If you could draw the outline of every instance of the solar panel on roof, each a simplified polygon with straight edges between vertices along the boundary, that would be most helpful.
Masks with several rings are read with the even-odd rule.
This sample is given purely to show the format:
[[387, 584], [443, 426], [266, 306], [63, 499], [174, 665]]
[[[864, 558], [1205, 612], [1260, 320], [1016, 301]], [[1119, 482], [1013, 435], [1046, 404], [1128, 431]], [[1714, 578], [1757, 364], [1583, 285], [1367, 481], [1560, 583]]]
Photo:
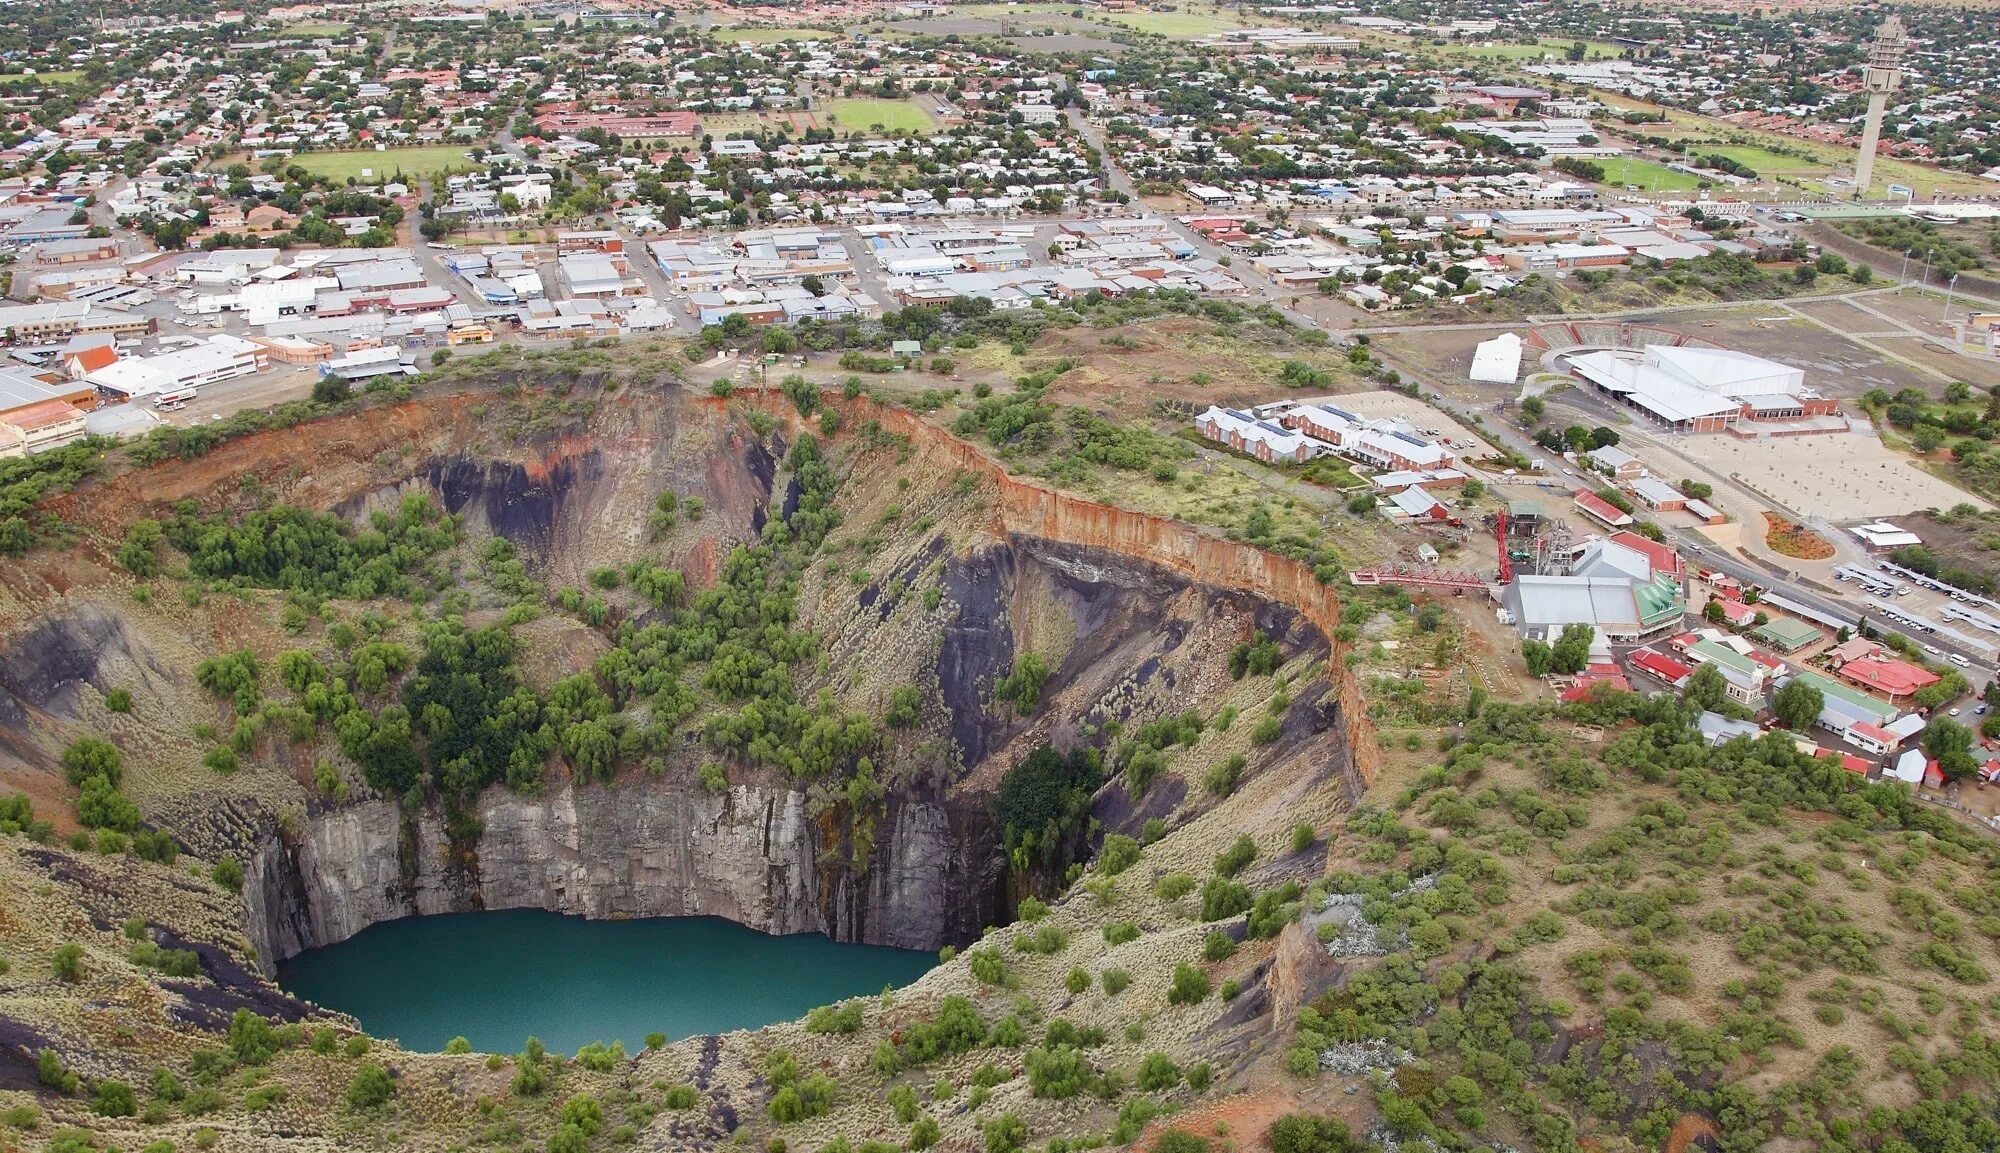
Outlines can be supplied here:
[[1391, 435], [1398, 439], [1419, 447], [1428, 447], [1428, 443], [1420, 438], [1413, 435], [1400, 432], [1392, 432]]

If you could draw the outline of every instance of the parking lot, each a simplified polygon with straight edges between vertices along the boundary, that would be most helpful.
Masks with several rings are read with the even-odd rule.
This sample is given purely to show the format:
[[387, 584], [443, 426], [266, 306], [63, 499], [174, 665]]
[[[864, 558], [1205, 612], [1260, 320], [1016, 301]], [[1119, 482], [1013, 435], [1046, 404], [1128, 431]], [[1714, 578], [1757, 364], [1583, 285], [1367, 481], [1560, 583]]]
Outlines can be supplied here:
[[1938, 627], [1939, 634], [1924, 634], [1905, 627], [1915, 637], [1934, 635], [1990, 662], [2000, 647], [2000, 632], [1984, 626], [1974, 618], [1984, 617], [2000, 623], [2000, 609], [1970, 594], [1930, 586], [1924, 579], [1906, 572], [1882, 568], [1880, 560], [1871, 563], [1839, 566], [1833, 571], [1832, 588], [1842, 599], [1853, 603], [1856, 609], [1886, 606], [1877, 613], [1905, 626], [1915, 623], [1896, 619], [1909, 616]]

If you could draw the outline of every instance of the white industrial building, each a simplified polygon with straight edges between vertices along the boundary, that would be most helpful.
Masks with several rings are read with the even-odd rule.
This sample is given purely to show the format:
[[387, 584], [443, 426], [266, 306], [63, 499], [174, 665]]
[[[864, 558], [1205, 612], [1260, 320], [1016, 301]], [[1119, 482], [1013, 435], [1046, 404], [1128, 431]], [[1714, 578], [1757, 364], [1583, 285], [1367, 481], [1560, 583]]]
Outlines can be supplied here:
[[1656, 567], [1652, 558], [1638, 548], [1611, 540], [1593, 539], [1578, 554], [1567, 575], [1520, 575], [1503, 591], [1503, 604], [1517, 630], [1525, 637], [1552, 643], [1567, 624], [1590, 624], [1603, 637], [1621, 643], [1636, 643], [1679, 628], [1685, 614], [1685, 596], [1679, 573]]
[[385, 292], [389, 290], [422, 287], [428, 282], [423, 270], [412, 258], [374, 259], [342, 265], [334, 270], [340, 290], [347, 292]]
[[399, 345], [389, 344], [373, 348], [360, 349], [330, 361], [323, 368], [323, 375], [337, 376], [350, 381], [367, 379], [384, 375], [411, 375], [416, 371], [412, 364], [405, 363], [404, 351]]
[[127, 357], [87, 375], [86, 382], [128, 398], [143, 398], [205, 385], [254, 373], [266, 365], [267, 349], [243, 338], [227, 334], [215, 334], [199, 345], [149, 357]]
[[1288, 428], [1299, 430], [1344, 456], [1378, 469], [1398, 471], [1427, 471], [1453, 468], [1456, 463], [1456, 453], [1437, 442], [1421, 436], [1404, 420], [1368, 419], [1330, 404], [1302, 404], [1284, 411], [1278, 419]]
[[338, 289], [338, 281], [332, 277], [294, 276], [274, 281], [255, 281], [241, 287], [233, 297], [204, 297], [197, 301], [215, 300], [225, 309], [233, 305], [241, 309], [252, 326], [263, 326], [283, 317], [313, 312], [321, 293]]
[[1863, 542], [1868, 549], [1879, 552], [1923, 544], [1918, 535], [1886, 521], [1879, 521], [1853, 526], [1849, 531]]
[[601, 299], [624, 295], [627, 290], [627, 281], [618, 264], [611, 257], [595, 253], [580, 253], [561, 256], [558, 261], [559, 269], [569, 296], [575, 299]]
[[1678, 430], [1702, 432], [1729, 431], [1742, 420], [1785, 424], [1770, 431], [1800, 432], [1845, 430], [1845, 421], [1828, 420], [1837, 410], [1837, 403], [1805, 385], [1803, 370], [1746, 353], [1725, 349], [1649, 344], [1640, 352], [1602, 350], [1567, 356], [1569, 367], [1597, 389]]

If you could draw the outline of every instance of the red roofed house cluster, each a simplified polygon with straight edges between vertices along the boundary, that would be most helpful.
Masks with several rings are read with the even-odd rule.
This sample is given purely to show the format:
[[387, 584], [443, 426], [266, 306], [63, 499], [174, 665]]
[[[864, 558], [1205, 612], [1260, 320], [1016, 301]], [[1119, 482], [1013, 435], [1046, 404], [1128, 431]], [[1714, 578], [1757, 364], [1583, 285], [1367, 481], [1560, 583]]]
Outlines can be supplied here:
[[[1831, 668], [1842, 679], [1867, 691], [1884, 697], [1892, 702], [1908, 697], [1939, 682], [1939, 676], [1911, 662], [1889, 656], [1877, 646], [1871, 646], [1878, 651], [1839, 660]], [[1851, 652], [1851, 646], [1842, 646]]]

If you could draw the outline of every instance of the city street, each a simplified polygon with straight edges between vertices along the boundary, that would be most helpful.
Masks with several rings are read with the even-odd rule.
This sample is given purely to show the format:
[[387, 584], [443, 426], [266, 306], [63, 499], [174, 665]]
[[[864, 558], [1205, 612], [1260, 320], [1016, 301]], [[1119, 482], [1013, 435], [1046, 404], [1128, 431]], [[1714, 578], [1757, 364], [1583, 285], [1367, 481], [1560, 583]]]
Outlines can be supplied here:
[[[1879, 628], [1894, 628], [1878, 614], [1870, 617], [1864, 605], [1837, 594], [1827, 595], [1832, 583], [1811, 582], [1773, 558], [1732, 555], [1691, 527], [1661, 523], [1670, 543], [1696, 564], [1778, 592], [1820, 612], [1855, 620], [1867, 617]], [[1449, 403], [1432, 388], [1426, 390], [1426, 400], [1463, 421], [1475, 415], [1484, 420], [1484, 429], [1508, 448], [1528, 458], [1547, 458], [1551, 455], [1510, 423], [1503, 411], [1472, 412]], [[1302, 326], [1319, 327], [1318, 322], [1287, 305], [1291, 295], [1245, 268], [1231, 270]], [[1733, 494], [1728, 503], [1738, 511], [1745, 532], [1761, 537], [1762, 526], [1754, 519], [1741, 519], [1740, 514], [1759, 500], [1726, 477], [1718, 477], [1689, 462], [1710, 483]], [[1996, 676], [1992, 651], [1978, 651], [1938, 637], [1930, 641], [1945, 652], [1956, 652], [1976, 662], [1968, 677], [1977, 685]], [[1873, 564], [1843, 531], [1806, 518], [1834, 544], [1842, 562]], [[1353, 332], [1417, 332], [1447, 329], [1475, 330], [1520, 328], [1519, 322], [1506, 325], [1470, 324], [1445, 326], [1391, 325], [1360, 328]], [[1542, 484], [1558, 486], [1570, 494], [1586, 489], [1587, 478], [1568, 476], [1557, 457]], [[1191, 230], [1168, 218], [1168, 225], [1211, 260], [1226, 255]], [[1114, 189], [1136, 196], [1135, 186], [1105, 152], [1109, 183]], [[1073, 108], [1070, 120], [1093, 146], [1104, 152], [1103, 135]], [[1377, 350], [1377, 355], [1406, 378], [1424, 382], [1425, 375]], [[1623, 427], [1627, 415], [1599, 406], [1604, 422]], [[1863, 296], [1896, 290], [1892, 283], [1846, 295]], [[1739, 302], [1713, 305], [1717, 308], [1742, 308]], [[1565, 319], [1597, 319], [1598, 314]], [[1660, 310], [1630, 310], [1634, 315]], [[1620, 312], [1605, 312], [1602, 317], [1616, 317]], [[1564, 400], [1581, 395], [1573, 389]]]

